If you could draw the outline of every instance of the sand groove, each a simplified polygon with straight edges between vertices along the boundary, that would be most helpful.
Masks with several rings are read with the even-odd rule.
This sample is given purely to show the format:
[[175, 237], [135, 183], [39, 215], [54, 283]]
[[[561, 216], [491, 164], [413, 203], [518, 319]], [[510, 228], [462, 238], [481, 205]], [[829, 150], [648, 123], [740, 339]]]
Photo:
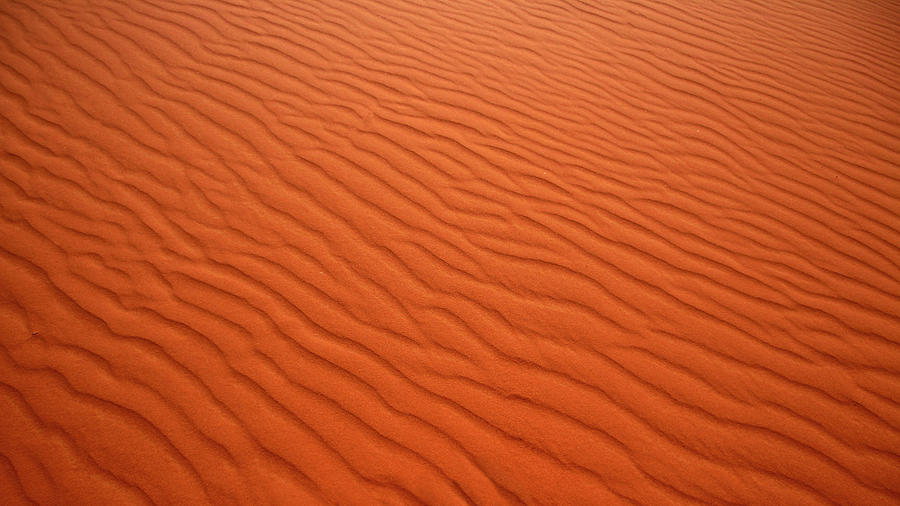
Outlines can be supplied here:
[[689, 504], [890, 504], [900, 501], [900, 11], [886, 2], [565, 0], [307, 2], [295, 0], [5, 0], [0, 3], [0, 435], [0, 498], [4, 504]]

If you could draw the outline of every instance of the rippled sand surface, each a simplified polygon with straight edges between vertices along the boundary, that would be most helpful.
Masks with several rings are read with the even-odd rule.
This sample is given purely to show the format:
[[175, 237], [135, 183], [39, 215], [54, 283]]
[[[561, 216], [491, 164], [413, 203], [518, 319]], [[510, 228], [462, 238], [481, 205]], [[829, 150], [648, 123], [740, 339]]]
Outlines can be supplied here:
[[898, 504], [900, 495], [900, 8], [895, 1], [407, 0], [0, 0], [0, 503], [77, 505], [454, 504]]

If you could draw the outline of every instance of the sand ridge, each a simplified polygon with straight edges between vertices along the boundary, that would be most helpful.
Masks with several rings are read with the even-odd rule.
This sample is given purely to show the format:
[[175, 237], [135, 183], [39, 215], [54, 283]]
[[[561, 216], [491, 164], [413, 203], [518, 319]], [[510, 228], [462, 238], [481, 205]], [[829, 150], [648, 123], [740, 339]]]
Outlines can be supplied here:
[[890, 504], [900, 501], [900, 65], [900, 8], [888, 1], [525, 1], [96, 0], [0, 1], [0, 412], [0, 498], [4, 504]]

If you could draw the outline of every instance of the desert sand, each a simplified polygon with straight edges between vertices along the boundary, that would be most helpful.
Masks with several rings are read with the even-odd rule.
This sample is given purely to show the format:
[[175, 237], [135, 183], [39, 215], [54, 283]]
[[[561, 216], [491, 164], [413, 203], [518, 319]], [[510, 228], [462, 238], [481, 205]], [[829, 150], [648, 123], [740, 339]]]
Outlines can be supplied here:
[[0, 501], [3, 505], [596, 504], [899, 504], [900, 492], [900, 5], [890, 0], [608, 0], [0, 0]]

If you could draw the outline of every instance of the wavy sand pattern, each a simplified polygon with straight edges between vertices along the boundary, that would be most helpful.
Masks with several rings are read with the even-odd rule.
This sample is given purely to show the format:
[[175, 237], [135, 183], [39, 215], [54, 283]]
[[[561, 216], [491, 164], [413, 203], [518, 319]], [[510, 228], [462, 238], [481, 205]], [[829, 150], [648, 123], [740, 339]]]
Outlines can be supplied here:
[[888, 0], [790, 1], [376, 0], [1, 0], [0, 15], [0, 495], [2, 504], [691, 504], [897, 504], [900, 494], [900, 6]]

